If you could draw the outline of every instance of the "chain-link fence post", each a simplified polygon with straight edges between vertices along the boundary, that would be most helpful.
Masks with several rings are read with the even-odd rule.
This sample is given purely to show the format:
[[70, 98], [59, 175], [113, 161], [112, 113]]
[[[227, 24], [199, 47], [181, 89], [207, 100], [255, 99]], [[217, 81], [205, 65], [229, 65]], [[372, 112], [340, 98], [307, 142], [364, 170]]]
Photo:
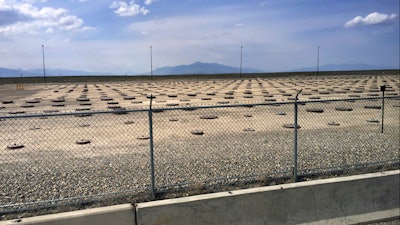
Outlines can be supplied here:
[[302, 90], [301, 90], [299, 91], [298, 91], [295, 97], [294, 108], [294, 153], [293, 172], [293, 178], [294, 182], [297, 182], [297, 175], [298, 161], [297, 163], [298, 156], [297, 154], [298, 150], [297, 148], [298, 140], [297, 136], [298, 132], [298, 97]]
[[385, 132], [384, 131], [384, 114], [385, 98], [385, 85], [382, 85], [384, 86], [380, 86], [382, 87], [380, 88], [382, 92], [382, 105], [381, 120], [381, 133]]
[[153, 127], [152, 108], [152, 101], [153, 97], [154, 96], [150, 95], [150, 102], [148, 114], [149, 116], [149, 130], [150, 148], [150, 163], [151, 181], [151, 190], [152, 198], [155, 199], [155, 184], [154, 165], [154, 153], [153, 134]]

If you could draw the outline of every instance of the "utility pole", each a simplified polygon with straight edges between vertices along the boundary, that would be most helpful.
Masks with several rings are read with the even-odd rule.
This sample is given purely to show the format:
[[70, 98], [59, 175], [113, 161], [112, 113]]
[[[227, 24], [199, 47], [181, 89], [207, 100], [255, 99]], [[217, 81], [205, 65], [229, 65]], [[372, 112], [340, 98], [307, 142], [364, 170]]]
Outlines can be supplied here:
[[320, 46], [318, 46], [317, 60], [317, 75], [319, 75], [319, 52]]
[[45, 61], [44, 50], [44, 46], [42, 43], [42, 55], [43, 69], [43, 73], [44, 83], [46, 83], [46, 79], [45, 66]]
[[150, 46], [150, 62], [151, 66], [150, 64], [151, 68], [151, 80], [153, 80], [153, 71], [152, 66], [153, 68], [152, 63], [152, 46]]
[[242, 71], [242, 52], [243, 46], [241, 46], [240, 59], [240, 77], [241, 79]]

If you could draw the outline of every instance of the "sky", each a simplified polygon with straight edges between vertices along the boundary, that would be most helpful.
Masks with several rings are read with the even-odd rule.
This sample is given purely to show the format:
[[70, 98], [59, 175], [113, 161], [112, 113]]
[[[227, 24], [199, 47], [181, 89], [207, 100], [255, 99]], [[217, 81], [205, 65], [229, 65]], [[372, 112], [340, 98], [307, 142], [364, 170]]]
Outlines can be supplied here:
[[239, 68], [241, 60], [243, 66], [268, 72], [285, 71], [306, 67], [316, 67], [319, 58], [319, 65], [360, 63], [398, 68], [400, 63], [399, 28], [400, 0], [208, 0], [133, 0], [123, 1], [101, 0], [0, 0], [0, 67], [9, 68], [41, 68], [44, 52], [46, 68], [68, 69], [117, 74], [132, 74], [149, 72], [153, 68], [190, 64], [198, 61], [210, 63], [215, 62]]

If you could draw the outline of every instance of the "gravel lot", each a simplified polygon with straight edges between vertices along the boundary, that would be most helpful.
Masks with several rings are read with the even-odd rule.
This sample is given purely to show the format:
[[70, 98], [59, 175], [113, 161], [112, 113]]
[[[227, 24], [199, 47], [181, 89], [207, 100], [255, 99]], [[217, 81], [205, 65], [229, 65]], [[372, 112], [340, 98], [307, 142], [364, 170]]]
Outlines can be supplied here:
[[[376, 88], [381, 84], [388, 84], [391, 95], [400, 95], [399, 83], [395, 76], [375, 77], [345, 76], [341, 77], [311, 78], [290, 80], [284, 79], [223, 80], [188, 82], [131, 83], [67, 84], [27, 84], [24, 91], [15, 91], [13, 85], [0, 85], [1, 101], [12, 100], [10, 104], [0, 104], [1, 131], [0, 139], [3, 146], [0, 150], [0, 180], [0, 205], [16, 204], [129, 191], [134, 193], [136, 189], [145, 189], [150, 187], [150, 147], [147, 111], [118, 115], [111, 112], [82, 117], [68, 116], [39, 116], [46, 110], [56, 110], [60, 112], [96, 112], [100, 110], [113, 110], [109, 106], [117, 105], [122, 109], [134, 109], [147, 108], [149, 103], [148, 92], [158, 97], [152, 100], [155, 108], [192, 107], [210, 105], [224, 105], [268, 102], [281, 104], [264, 106], [189, 110], [166, 110], [153, 113], [155, 176], [156, 186], [161, 187], [179, 183], [190, 183], [194, 185], [218, 179], [234, 180], [238, 177], [272, 174], [278, 172], [290, 173], [293, 161], [293, 129], [284, 128], [283, 124], [293, 124], [293, 104], [283, 104], [292, 101], [297, 86], [304, 89], [300, 101], [334, 99], [356, 95], [360, 97], [376, 97]], [[299, 106], [298, 161], [299, 170], [332, 167], [342, 168], [350, 165], [399, 159], [400, 120], [399, 99], [386, 100], [384, 133], [380, 132], [381, 110], [370, 106], [380, 106], [380, 100], [345, 101], [325, 103], [315, 102]], [[17, 116], [39, 113], [36, 117], [22, 119], [8, 118], [22, 110]], [[41, 100], [32, 107], [20, 107], [32, 99]], [[64, 106], [54, 107], [54, 99], [64, 99]], [[6, 147], [12, 144], [23, 144], [23, 148], [10, 150]], [[83, 105], [77, 98], [88, 98], [91, 105]], [[75, 142], [83, 139], [91, 142], [80, 146]], [[203, 135], [192, 135], [193, 130], [202, 131]], [[350, 111], [337, 110], [338, 107], [350, 108]], [[113, 98], [106, 101], [102, 97]]]

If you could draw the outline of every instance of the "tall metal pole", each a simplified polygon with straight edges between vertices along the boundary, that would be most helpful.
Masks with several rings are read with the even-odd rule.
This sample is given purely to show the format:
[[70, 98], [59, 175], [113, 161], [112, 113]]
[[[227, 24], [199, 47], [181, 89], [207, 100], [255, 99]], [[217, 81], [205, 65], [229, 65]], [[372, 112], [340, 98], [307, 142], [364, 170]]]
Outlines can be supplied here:
[[150, 46], [150, 55], [151, 69], [151, 81], [153, 79], [153, 75], [152, 62], [152, 46]]
[[44, 83], [46, 83], [46, 79], [45, 66], [45, 61], [44, 50], [44, 46], [42, 43], [42, 55], [43, 69], [43, 73]]
[[318, 46], [317, 60], [317, 75], [319, 75], [319, 52], [320, 46]]
[[242, 74], [242, 52], [243, 46], [241, 46], [240, 60], [240, 78]]
[[298, 155], [298, 97], [302, 90], [299, 90], [296, 95], [295, 97], [294, 108], [294, 152], [293, 171], [293, 178], [294, 182], [297, 182], [298, 178]]
[[385, 132], [384, 131], [384, 115], [385, 99], [385, 85], [383, 85], [382, 87], [381, 85], [382, 97], [382, 105], [381, 109], [382, 107], [381, 116], [381, 133]]
[[148, 114], [149, 118], [149, 130], [150, 148], [150, 164], [151, 182], [151, 190], [152, 198], [155, 199], [155, 183], [154, 164], [154, 153], [153, 134], [153, 127], [152, 108], [152, 101], [153, 97], [154, 96], [150, 95], [150, 102]]

